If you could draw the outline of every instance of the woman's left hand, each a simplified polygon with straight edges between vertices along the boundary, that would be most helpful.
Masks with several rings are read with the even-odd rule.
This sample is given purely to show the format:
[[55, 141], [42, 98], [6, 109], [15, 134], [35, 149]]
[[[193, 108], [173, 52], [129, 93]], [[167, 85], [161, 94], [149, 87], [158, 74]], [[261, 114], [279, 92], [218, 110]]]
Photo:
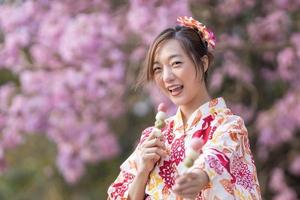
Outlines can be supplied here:
[[193, 170], [193, 171], [185, 173], [177, 178], [175, 182], [175, 184], [172, 189], [174, 193], [186, 199], [195, 199], [196, 197], [203, 188], [209, 183], [209, 179], [207, 173], [202, 170]]

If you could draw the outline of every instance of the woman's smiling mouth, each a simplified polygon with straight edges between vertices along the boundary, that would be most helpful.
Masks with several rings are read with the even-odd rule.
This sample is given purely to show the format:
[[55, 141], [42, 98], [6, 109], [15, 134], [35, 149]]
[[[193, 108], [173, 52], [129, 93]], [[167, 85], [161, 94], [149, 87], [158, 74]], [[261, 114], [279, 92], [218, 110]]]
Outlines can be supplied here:
[[173, 85], [168, 87], [168, 91], [170, 92], [172, 96], [178, 96], [182, 92], [184, 87], [182, 86], [184, 85]]

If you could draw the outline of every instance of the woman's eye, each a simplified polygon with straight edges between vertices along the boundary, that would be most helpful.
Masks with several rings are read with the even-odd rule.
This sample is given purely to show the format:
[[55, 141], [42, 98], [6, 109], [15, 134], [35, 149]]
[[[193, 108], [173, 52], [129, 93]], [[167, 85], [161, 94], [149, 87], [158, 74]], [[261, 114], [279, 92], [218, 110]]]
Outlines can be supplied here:
[[160, 71], [160, 67], [154, 67], [153, 70], [154, 73], [156, 73]]
[[175, 63], [174, 61], [172, 65], [174, 66], [177, 66], [181, 64], [183, 62], [177, 61]]

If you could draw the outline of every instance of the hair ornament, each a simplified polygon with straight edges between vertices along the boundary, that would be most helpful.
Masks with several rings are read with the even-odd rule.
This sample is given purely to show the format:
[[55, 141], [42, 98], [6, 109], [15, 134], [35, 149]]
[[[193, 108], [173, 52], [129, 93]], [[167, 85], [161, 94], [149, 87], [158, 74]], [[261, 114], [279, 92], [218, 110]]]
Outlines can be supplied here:
[[208, 47], [215, 48], [216, 39], [214, 33], [207, 28], [206, 27], [205, 25], [200, 22], [196, 20], [191, 17], [183, 16], [184, 17], [179, 17], [177, 18], [177, 22], [182, 26], [188, 27], [193, 29], [197, 29], [200, 36], [206, 43], [207, 41]]

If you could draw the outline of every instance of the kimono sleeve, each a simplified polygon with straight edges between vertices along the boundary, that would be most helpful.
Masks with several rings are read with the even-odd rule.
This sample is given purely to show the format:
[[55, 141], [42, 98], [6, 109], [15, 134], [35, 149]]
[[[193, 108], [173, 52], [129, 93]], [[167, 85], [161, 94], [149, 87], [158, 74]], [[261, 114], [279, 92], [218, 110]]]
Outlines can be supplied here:
[[153, 128], [148, 128], [143, 131], [140, 141], [139, 142], [139, 143], [134, 151], [120, 167], [120, 172], [118, 176], [114, 182], [109, 186], [108, 191], [108, 195], [111, 200], [123, 200], [128, 199], [128, 193], [129, 187], [137, 173], [137, 165], [138, 159], [137, 155], [139, 146], [149, 135], [152, 129]]
[[208, 174], [210, 181], [207, 192], [209, 191], [209, 199], [217, 198], [218, 199], [261, 199], [257, 177], [256, 170], [250, 149], [248, 138], [248, 134], [243, 121], [240, 117], [232, 115], [227, 118], [224, 123], [218, 126], [211, 137], [203, 147], [203, 152], [195, 162], [194, 167], [202, 169]]

